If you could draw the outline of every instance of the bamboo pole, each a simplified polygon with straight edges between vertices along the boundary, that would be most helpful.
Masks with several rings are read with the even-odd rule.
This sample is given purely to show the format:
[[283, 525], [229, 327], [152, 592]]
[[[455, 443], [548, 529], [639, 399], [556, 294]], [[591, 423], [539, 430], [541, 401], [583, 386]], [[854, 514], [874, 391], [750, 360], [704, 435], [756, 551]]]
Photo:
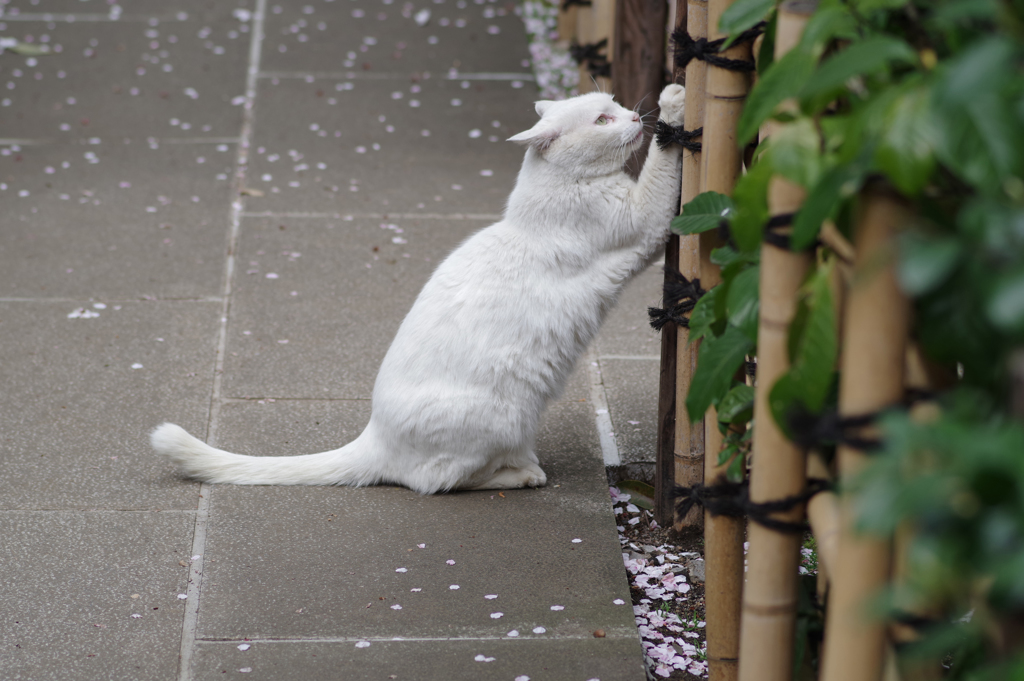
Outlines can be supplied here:
[[[576, 30], [576, 38], [581, 45], [593, 44], [603, 39], [607, 40], [604, 53], [610, 63], [613, 58], [613, 47], [615, 36], [615, 0], [592, 0], [591, 6], [578, 8], [576, 14], [577, 19]], [[579, 67], [580, 76], [578, 89], [580, 94], [584, 94], [596, 91], [611, 92], [611, 79], [604, 77], [593, 77], [585, 63], [581, 63]]]
[[[687, 339], [686, 328], [681, 329], [673, 322], [662, 328], [658, 414], [658, 427], [656, 448], [655, 517], [659, 525], [666, 526], [674, 522], [674, 513], [672, 492], [677, 481], [675, 474], [675, 448], [677, 424], [677, 403], [676, 388], [678, 369], [678, 338], [682, 332], [685, 345]], [[672, 234], [667, 242], [665, 255], [666, 283], [669, 269], [678, 269], [680, 265], [680, 235]], [[669, 18], [673, 27], [680, 27], [686, 31], [686, 0], [675, 0], [670, 7]], [[685, 74], [679, 69], [673, 69], [673, 83], [685, 82]], [[688, 425], [690, 421], [684, 416], [683, 421]], [[687, 93], [687, 105], [689, 105], [689, 93]]]
[[[937, 681], [944, 676], [940, 660], [921, 656], [900, 656], [895, 651], [920, 639], [919, 631], [909, 624], [891, 622], [888, 632], [893, 644], [893, 651], [888, 654], [887, 675], [896, 681]], [[949, 378], [927, 360], [916, 343], [907, 345], [905, 356], [906, 387], [926, 391], [948, 386]], [[909, 549], [915, 533], [914, 524], [904, 521], [897, 527], [894, 537], [892, 580], [895, 585], [903, 584], [908, 580], [910, 572], [909, 559]], [[919, 402], [910, 409], [910, 418], [919, 423], [928, 423], [940, 418], [940, 408], [935, 402]], [[916, 601], [901, 604], [902, 611], [912, 615], [927, 618], [938, 618], [939, 613], [927, 603]]]
[[[679, 486], [691, 487], [704, 481], [704, 421], [691, 423], [685, 405], [693, 373], [696, 369], [698, 344], [689, 342], [689, 330], [681, 327], [677, 332], [675, 399], [675, 427], [673, 447], [674, 479]], [[685, 69], [686, 105], [684, 112], [684, 130], [694, 130], [703, 126], [706, 64], [699, 60], [692, 60]], [[681, 206], [692, 200], [700, 191], [702, 169], [701, 153], [684, 150], [682, 158]], [[680, 236], [677, 266], [681, 274], [691, 280], [701, 277], [700, 237], [696, 235]], [[688, 0], [685, 9], [679, 12], [689, 34], [696, 39], [707, 36], [707, 0]], [[674, 518], [674, 528], [678, 531], [703, 528], [703, 512], [695, 506], [684, 518]]]
[[[806, 461], [803, 449], [787, 439], [771, 415], [769, 395], [777, 380], [789, 370], [789, 328], [796, 314], [799, 290], [813, 262], [813, 256], [808, 252], [796, 253], [765, 243], [761, 249], [760, 286], [760, 312], [758, 332], [758, 379], [755, 391], [755, 427], [752, 440], [753, 452], [749, 491], [751, 502], [764, 503], [799, 494], [804, 490]], [[799, 533], [784, 533], [751, 522], [748, 526], [747, 578], [743, 595], [739, 675], [740, 681], [788, 681], [792, 676], [795, 628], [798, 600], [798, 572], [801, 538]], [[792, 0], [781, 4], [778, 13], [775, 52], [776, 60], [796, 46], [816, 3]], [[768, 191], [768, 211], [773, 215], [797, 212], [806, 197], [805, 189], [777, 175], [771, 179]], [[791, 522], [801, 521], [805, 510], [802, 506], [772, 515], [776, 519]], [[792, 109], [793, 103], [781, 105]]]
[[[705, 559], [706, 563], [705, 606], [707, 625], [707, 651], [710, 681], [732, 681], [738, 677], [739, 629], [744, 570], [743, 542], [745, 522], [741, 519], [711, 515], [705, 512]], [[736, 127], [751, 80], [749, 73], [709, 67], [706, 74], [705, 107], [702, 142], [703, 190], [730, 194], [741, 171], [742, 157], [736, 138]], [[717, 455], [723, 444], [715, 408], [710, 408], [705, 416], [705, 481], [714, 484], [725, 479], [725, 466], [717, 466]], [[708, 289], [721, 282], [720, 271], [710, 261], [711, 250], [722, 244], [714, 231], [700, 234], [700, 277], [703, 288]], [[708, 41], [724, 37], [718, 28], [721, 15], [733, 0], [709, 0], [707, 13]], [[751, 60], [751, 45], [747, 43], [734, 46], [722, 53], [727, 59]]]
[[[900, 401], [904, 388], [905, 349], [908, 331], [909, 304], [896, 283], [894, 231], [907, 220], [907, 207], [888, 189], [876, 183], [863, 192], [855, 239], [855, 273], [846, 304], [839, 402], [840, 416], [853, 416], [871, 413]], [[831, 583], [821, 681], [876, 681], [882, 673], [886, 643], [886, 623], [869, 613], [869, 604], [889, 580], [892, 556], [890, 539], [867, 536], [855, 533], [853, 500], [846, 496], [841, 503], [841, 529], [837, 562]], [[849, 446], [839, 446], [837, 452], [840, 481], [850, 480], [868, 465], [866, 454]]]
[[563, 4], [560, 7], [557, 26], [558, 40], [558, 45], [566, 50], [576, 36], [577, 25], [579, 6], [574, 4], [567, 6], [564, 5], [564, 0], [562, 0]]

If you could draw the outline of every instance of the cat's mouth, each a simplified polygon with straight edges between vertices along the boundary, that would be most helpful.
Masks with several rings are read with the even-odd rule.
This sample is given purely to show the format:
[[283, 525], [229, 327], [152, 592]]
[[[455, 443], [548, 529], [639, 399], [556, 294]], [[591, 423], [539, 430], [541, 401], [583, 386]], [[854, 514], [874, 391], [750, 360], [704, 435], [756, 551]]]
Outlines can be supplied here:
[[642, 126], [638, 132], [631, 141], [632, 145], [638, 143], [642, 140], [644, 131]]

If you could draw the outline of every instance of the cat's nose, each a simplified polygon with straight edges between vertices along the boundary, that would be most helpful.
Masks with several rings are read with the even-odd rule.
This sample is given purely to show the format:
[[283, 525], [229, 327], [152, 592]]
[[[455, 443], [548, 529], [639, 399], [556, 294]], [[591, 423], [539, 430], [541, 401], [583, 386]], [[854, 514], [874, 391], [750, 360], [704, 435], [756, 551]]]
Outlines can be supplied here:
[[632, 119], [635, 122], [639, 122], [641, 119], [640, 115], [636, 112], [633, 112]]

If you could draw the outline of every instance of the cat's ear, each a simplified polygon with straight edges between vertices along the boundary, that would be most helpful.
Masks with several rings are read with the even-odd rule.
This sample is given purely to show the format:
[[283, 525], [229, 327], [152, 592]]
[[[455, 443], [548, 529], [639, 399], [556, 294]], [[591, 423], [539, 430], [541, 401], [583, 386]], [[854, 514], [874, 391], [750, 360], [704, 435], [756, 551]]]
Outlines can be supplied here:
[[561, 132], [558, 128], [542, 120], [530, 129], [510, 137], [507, 141], [513, 141], [524, 145], [536, 147], [540, 150], [545, 150], [560, 136]]
[[545, 114], [556, 102], [551, 100], [542, 100], [535, 102], [535, 111], [539, 116], [543, 117]]

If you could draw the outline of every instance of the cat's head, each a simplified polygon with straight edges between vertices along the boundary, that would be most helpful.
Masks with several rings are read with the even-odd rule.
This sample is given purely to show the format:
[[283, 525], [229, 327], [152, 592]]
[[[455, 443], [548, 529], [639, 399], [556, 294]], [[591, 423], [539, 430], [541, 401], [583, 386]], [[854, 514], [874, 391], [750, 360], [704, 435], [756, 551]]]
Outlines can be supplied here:
[[508, 140], [526, 145], [546, 161], [583, 175], [599, 175], [620, 168], [628, 157], [642, 143], [643, 127], [639, 114], [617, 104], [608, 93], [590, 93], [560, 101], [539, 100], [534, 107], [541, 117], [540, 121], [530, 129], [513, 136]]

